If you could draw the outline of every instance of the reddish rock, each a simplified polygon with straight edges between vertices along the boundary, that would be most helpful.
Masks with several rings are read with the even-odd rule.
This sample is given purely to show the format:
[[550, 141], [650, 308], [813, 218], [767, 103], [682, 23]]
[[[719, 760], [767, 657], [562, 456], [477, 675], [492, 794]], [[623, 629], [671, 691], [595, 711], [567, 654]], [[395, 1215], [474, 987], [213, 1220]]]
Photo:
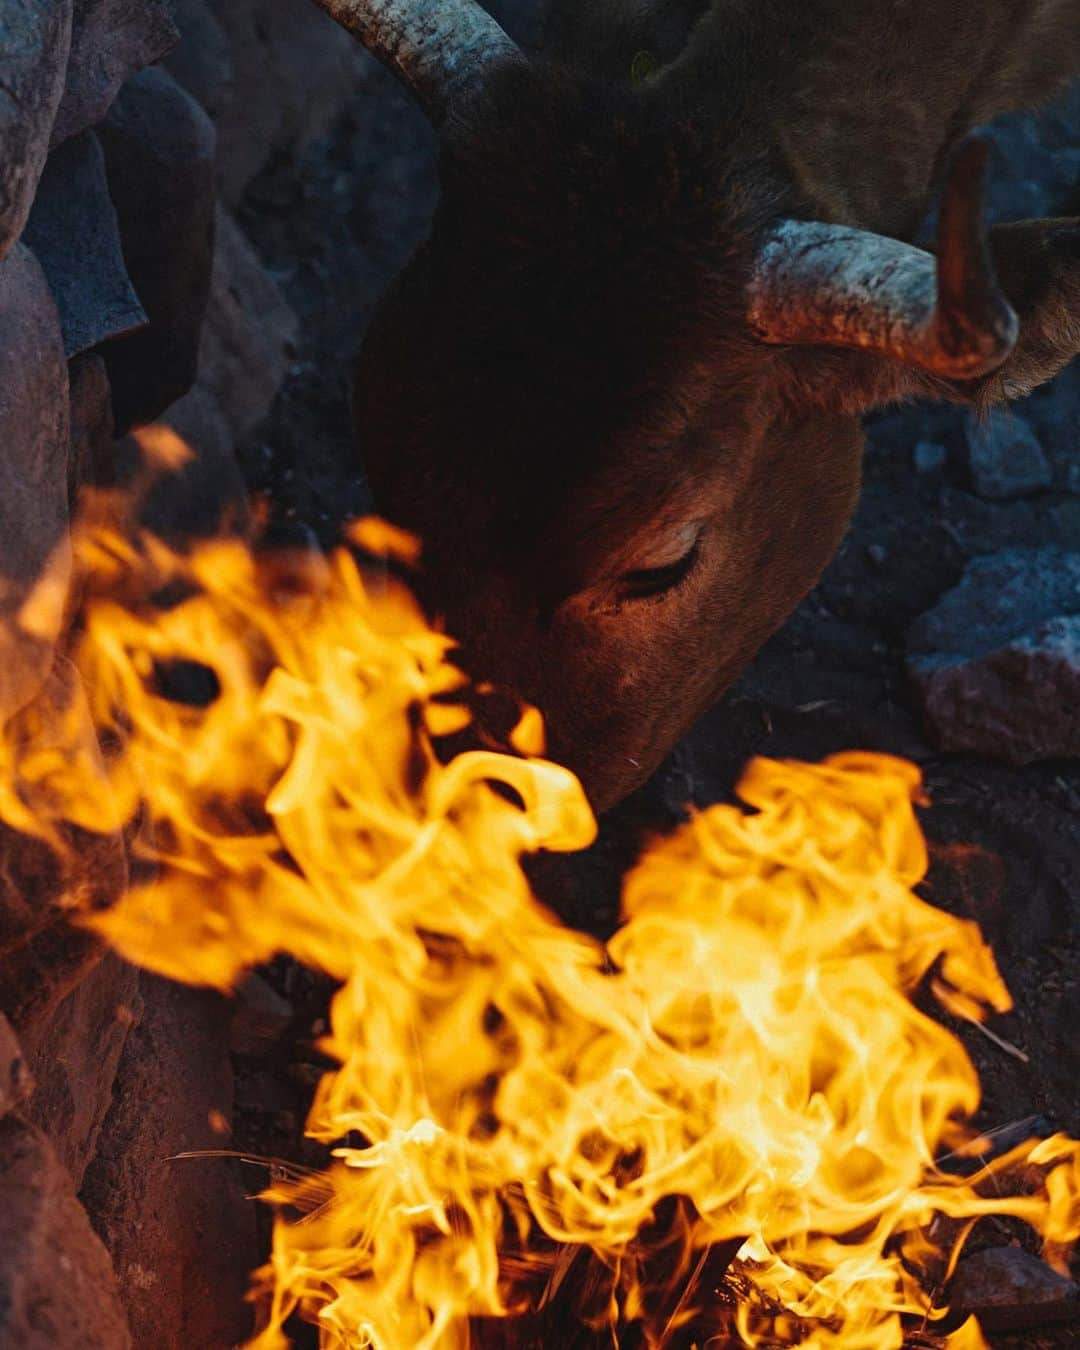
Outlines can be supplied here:
[[26, 1113], [47, 1134], [78, 1190], [96, 1147], [103, 1122], [113, 1102], [115, 1080], [123, 1047], [141, 1011], [137, 971], [110, 951], [47, 1017], [21, 1036], [37, 1086]]
[[0, 1119], [23, 1104], [33, 1090], [33, 1080], [20, 1045], [10, 1024], [4, 1016], [0, 1014]]
[[256, 1259], [253, 1207], [231, 1161], [211, 1158], [176, 1159], [178, 1152], [228, 1147], [233, 1085], [227, 1049], [228, 1003], [213, 992], [186, 988], [144, 975], [141, 983], [146, 1012], [124, 1047], [113, 1106], [100, 1136], [97, 1155], [87, 1171], [80, 1197], [111, 1254], [136, 1346], [156, 1350], [230, 1350], [250, 1333], [250, 1310], [243, 1298]]
[[76, 1198], [68, 1175], [42, 1132], [16, 1115], [9, 1115], [0, 1121], [0, 1251], [0, 1345], [16, 1350], [128, 1350], [132, 1343], [108, 1256]]
[[959, 1261], [951, 1286], [951, 1298], [954, 1309], [964, 1315], [975, 1315], [985, 1331], [1024, 1331], [1054, 1323], [1080, 1320], [1080, 1287], [1018, 1246], [983, 1250]]

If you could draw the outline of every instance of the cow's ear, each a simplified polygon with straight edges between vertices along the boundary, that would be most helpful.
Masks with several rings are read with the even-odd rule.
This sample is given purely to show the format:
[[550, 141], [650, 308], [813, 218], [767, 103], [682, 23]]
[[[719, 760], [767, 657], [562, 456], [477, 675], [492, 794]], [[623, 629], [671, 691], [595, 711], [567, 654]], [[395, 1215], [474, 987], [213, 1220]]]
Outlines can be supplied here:
[[795, 388], [802, 403], [816, 403], [833, 411], [861, 413], [884, 404], [914, 398], [929, 398], [985, 407], [1029, 394], [1080, 355], [1080, 217], [1023, 221], [994, 227], [987, 238], [1000, 290], [1018, 319], [1016, 340], [1001, 365], [973, 379], [950, 378], [868, 349], [795, 346], [786, 352], [781, 383]]
[[1020, 321], [1017, 343], [1004, 363], [990, 376], [976, 383], [974, 390], [957, 389], [957, 395], [974, 394], [979, 401], [990, 402], [1023, 396], [1056, 374], [1080, 353], [1080, 217], [1024, 221], [992, 228], [989, 240], [1000, 283]]

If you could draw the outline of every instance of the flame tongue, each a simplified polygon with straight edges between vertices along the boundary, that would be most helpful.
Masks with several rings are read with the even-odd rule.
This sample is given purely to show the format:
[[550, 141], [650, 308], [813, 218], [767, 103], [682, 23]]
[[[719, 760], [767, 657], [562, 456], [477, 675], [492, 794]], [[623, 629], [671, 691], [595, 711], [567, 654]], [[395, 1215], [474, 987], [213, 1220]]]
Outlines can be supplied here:
[[[94, 581], [76, 653], [97, 731], [118, 751], [87, 780], [83, 705], [58, 710], [49, 746], [27, 753], [24, 726], [9, 728], [1, 812], [9, 823], [47, 835], [56, 818], [102, 830], [146, 812], [138, 846], [159, 872], [95, 922], [126, 955], [170, 977], [227, 987], [244, 967], [283, 950], [340, 980], [325, 1048], [341, 1065], [320, 1083], [308, 1128], [335, 1149], [329, 1172], [275, 1185], [270, 1197], [304, 1216], [278, 1222], [271, 1262], [258, 1278], [270, 1299], [262, 1350], [287, 1344], [282, 1327], [296, 1309], [318, 1323], [324, 1347], [435, 1350], [484, 1340], [483, 1319], [530, 1314], [534, 1326], [639, 1327], [637, 1344], [692, 1344], [695, 1327], [724, 1324], [727, 1342], [884, 1349], [902, 1343], [901, 1316], [928, 1311], [916, 1271], [927, 1262], [932, 1217], [1014, 1213], [1060, 1245], [1080, 1232], [1080, 1153], [1061, 1137], [1017, 1151], [1044, 1169], [1044, 1184], [1015, 1199], [985, 1199], [971, 1183], [935, 1171], [932, 1159], [965, 1140], [980, 1091], [962, 1046], [910, 1000], [931, 967], [968, 1007], [1006, 1009], [1008, 997], [977, 928], [931, 908], [913, 893], [927, 862], [911, 803], [920, 790], [917, 770], [887, 757], [848, 753], [818, 766], [756, 761], [738, 789], [751, 812], [715, 806], [654, 847], [625, 881], [624, 923], [607, 947], [564, 928], [534, 901], [518, 861], [524, 851], [584, 847], [595, 826], [573, 776], [546, 761], [475, 751], [440, 764], [433, 738], [467, 725], [466, 690], [403, 587], [383, 576], [372, 585], [345, 550], [289, 593], [237, 543], [209, 543], [185, 559], [93, 529], [78, 546]], [[178, 662], [212, 667], [207, 697], [179, 702], [164, 692]], [[744, 1298], [719, 1293], [720, 1278], [736, 1249]], [[536, 742], [531, 717], [520, 728], [520, 743]], [[968, 1350], [978, 1342], [973, 1324], [959, 1334]]]

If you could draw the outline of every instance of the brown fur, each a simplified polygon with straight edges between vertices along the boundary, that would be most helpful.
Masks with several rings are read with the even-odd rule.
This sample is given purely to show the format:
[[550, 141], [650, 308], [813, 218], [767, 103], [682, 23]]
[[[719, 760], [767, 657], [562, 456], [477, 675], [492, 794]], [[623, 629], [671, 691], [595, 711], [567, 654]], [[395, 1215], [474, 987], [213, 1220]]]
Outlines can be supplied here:
[[[577, 768], [600, 809], [641, 781], [700, 712], [724, 690], [815, 581], [841, 537], [857, 494], [862, 410], [916, 392], [984, 403], [1046, 378], [1078, 349], [1079, 223], [1067, 221], [994, 236], [1006, 286], [1023, 319], [1023, 339], [1007, 368], [987, 382], [951, 387], [867, 353], [761, 347], [745, 330], [743, 291], [759, 234], [782, 215], [829, 219], [900, 234], [913, 229], [950, 141], [996, 109], [1028, 101], [1080, 66], [1080, 7], [1072, 0], [999, 0], [975, 6], [912, 0], [722, 0], [706, 12], [697, 0], [556, 6], [549, 61], [498, 70], [443, 131], [442, 200], [431, 238], [389, 296], [367, 340], [357, 382], [357, 424], [379, 506], [426, 540], [425, 596], [486, 674], [505, 681], [547, 714], [553, 754]], [[700, 557], [686, 580], [657, 598], [627, 598], [625, 575], [665, 564], [695, 524], [702, 525]], [[675, 58], [642, 84], [639, 50]]]

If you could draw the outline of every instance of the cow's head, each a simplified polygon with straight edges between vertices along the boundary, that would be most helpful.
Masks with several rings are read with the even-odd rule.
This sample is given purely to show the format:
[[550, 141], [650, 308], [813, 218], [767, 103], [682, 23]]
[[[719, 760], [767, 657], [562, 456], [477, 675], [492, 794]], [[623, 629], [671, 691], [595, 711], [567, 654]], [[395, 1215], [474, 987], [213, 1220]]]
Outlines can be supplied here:
[[721, 694], [817, 579], [843, 533], [859, 485], [860, 411], [914, 389], [977, 380], [1002, 363], [1015, 339], [1017, 319], [995, 284], [981, 227], [981, 144], [969, 141], [955, 158], [943, 198], [939, 258], [878, 235], [797, 219], [798, 205], [768, 138], [738, 106], [728, 114], [685, 106], [676, 80], [615, 88], [528, 62], [483, 12], [465, 0], [322, 0], [413, 87], [440, 130], [443, 195], [431, 238], [388, 296], [367, 339], [356, 386], [357, 425], [379, 508], [424, 538], [426, 598], [488, 677], [506, 682], [546, 714], [551, 754], [577, 769], [600, 810], [642, 781], [698, 715]]

